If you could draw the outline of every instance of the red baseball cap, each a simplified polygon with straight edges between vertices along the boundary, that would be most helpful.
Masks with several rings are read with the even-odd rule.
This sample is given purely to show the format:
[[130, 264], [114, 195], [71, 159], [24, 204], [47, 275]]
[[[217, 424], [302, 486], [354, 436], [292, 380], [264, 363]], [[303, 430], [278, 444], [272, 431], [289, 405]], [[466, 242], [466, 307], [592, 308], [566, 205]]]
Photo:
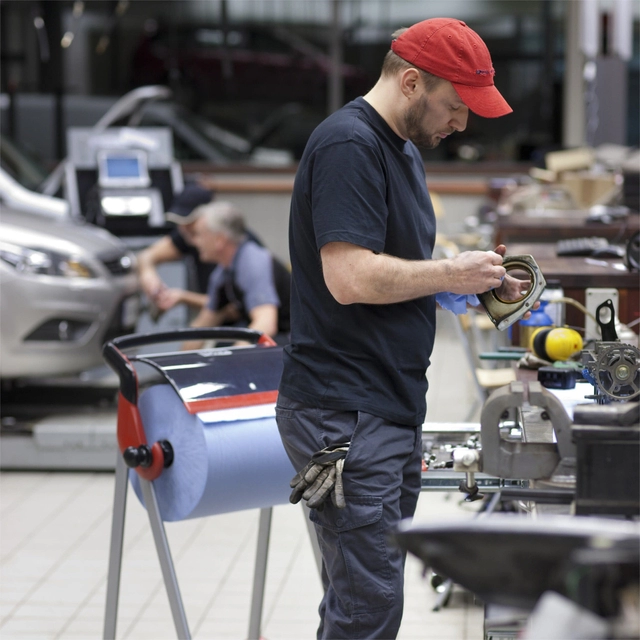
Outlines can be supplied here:
[[397, 55], [413, 65], [436, 76], [450, 81], [461, 99], [471, 111], [483, 117], [490, 118], [503, 116], [513, 111], [494, 85], [495, 72], [487, 46], [477, 33], [460, 20], [447, 18], [435, 18], [420, 22], [410, 27], [391, 43], [391, 48]]

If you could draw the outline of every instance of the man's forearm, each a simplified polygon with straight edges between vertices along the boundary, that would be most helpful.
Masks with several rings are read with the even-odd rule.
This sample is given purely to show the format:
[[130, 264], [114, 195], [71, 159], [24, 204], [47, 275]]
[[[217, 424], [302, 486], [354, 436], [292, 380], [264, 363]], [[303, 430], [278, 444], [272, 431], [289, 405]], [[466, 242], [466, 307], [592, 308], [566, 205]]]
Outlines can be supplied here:
[[206, 294], [199, 293], [187, 290], [181, 290], [181, 302], [182, 302], [192, 307], [200, 309], [206, 305], [208, 298]]
[[276, 335], [278, 331], [278, 315], [277, 306], [270, 304], [265, 304], [254, 308], [249, 312], [250, 320], [248, 328], [258, 331], [272, 337]]
[[368, 304], [393, 304], [446, 291], [463, 294], [480, 293], [498, 285], [506, 270], [501, 266], [502, 257], [493, 252], [466, 252], [452, 259], [434, 260], [405, 260], [384, 254], [376, 254], [367, 249], [346, 243], [335, 242], [322, 246], [321, 253], [325, 281], [334, 298], [341, 304], [363, 303]]
[[138, 278], [141, 286], [146, 295], [153, 298], [155, 296], [162, 290], [164, 284], [153, 264], [148, 263], [144, 263], [139, 260], [138, 263]]
[[152, 297], [158, 294], [165, 286], [157, 271], [157, 265], [167, 262], [171, 262], [182, 258], [182, 255], [169, 236], [164, 236], [151, 245], [138, 253], [137, 256], [138, 274], [141, 285], [146, 294]]

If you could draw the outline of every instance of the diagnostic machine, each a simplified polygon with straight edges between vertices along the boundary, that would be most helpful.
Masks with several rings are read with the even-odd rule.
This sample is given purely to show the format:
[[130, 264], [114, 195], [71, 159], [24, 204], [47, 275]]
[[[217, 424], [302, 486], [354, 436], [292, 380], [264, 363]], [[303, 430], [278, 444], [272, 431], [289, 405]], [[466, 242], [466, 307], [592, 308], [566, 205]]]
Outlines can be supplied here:
[[168, 228], [164, 213], [169, 207], [175, 194], [183, 189], [183, 178], [180, 164], [173, 158], [173, 143], [171, 130], [161, 127], [110, 127], [100, 131], [90, 128], [70, 128], [67, 133], [67, 143], [69, 155], [65, 168], [64, 190], [72, 215], [83, 218], [120, 236], [163, 234]]

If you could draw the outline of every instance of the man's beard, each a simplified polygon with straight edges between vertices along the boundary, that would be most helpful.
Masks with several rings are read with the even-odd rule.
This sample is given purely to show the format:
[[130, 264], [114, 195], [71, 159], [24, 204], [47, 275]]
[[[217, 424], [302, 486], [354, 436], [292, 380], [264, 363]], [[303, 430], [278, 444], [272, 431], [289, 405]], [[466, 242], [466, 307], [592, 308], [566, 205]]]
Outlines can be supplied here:
[[415, 104], [408, 109], [405, 115], [404, 121], [407, 138], [419, 148], [426, 149], [433, 149], [439, 145], [441, 138], [435, 134], [427, 132], [423, 128], [423, 124], [425, 116], [429, 109], [429, 105], [426, 96], [422, 95]]

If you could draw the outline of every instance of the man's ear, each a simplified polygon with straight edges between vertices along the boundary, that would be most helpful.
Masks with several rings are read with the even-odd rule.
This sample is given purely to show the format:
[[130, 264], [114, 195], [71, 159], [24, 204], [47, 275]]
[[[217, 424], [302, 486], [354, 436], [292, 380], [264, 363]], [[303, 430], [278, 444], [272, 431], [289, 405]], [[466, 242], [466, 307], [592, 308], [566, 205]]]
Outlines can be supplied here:
[[417, 92], [420, 80], [420, 74], [418, 70], [414, 68], [408, 68], [401, 73], [400, 78], [400, 87], [402, 92], [405, 97], [410, 98], [414, 96]]

